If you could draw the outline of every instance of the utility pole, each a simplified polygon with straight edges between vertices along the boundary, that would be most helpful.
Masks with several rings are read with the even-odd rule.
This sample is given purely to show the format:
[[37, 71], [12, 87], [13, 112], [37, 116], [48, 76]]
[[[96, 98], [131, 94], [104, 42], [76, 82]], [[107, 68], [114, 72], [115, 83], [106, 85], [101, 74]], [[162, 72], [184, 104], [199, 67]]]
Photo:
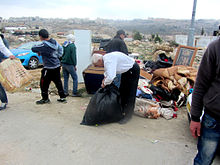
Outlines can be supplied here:
[[193, 10], [192, 14], [191, 25], [189, 29], [188, 39], [187, 42], [187, 46], [193, 46], [194, 39], [195, 25], [194, 24], [195, 20], [195, 16], [196, 10], [197, 0], [194, 0]]

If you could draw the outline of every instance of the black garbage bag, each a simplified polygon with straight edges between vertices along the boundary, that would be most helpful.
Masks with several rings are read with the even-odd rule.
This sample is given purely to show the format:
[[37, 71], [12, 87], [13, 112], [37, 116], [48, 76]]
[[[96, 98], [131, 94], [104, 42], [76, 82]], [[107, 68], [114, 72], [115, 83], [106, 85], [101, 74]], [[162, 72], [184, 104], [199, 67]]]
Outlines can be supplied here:
[[88, 105], [82, 121], [81, 124], [86, 125], [93, 125], [107, 123], [120, 121], [119, 120], [123, 118], [122, 111], [121, 103], [120, 94], [118, 89], [115, 85], [111, 84], [112, 85], [108, 85], [104, 88], [100, 88], [93, 96], [90, 101]]

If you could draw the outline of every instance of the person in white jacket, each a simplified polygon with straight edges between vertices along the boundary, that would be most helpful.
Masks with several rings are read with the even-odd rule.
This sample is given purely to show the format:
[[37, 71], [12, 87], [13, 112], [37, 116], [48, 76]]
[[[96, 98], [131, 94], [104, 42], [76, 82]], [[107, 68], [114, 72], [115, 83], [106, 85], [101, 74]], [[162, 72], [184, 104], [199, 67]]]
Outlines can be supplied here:
[[[8, 58], [12, 59], [16, 58], [15, 57], [10, 51], [4, 44], [2, 39], [0, 36], [0, 51], [5, 57], [3, 59]], [[0, 82], [0, 97], [1, 103], [0, 110], [4, 110], [6, 107], [8, 103], [7, 95], [6, 94], [5, 90], [1, 84]], [[2, 58], [1, 60], [0, 58], [0, 63], [2, 60]]]
[[92, 62], [95, 66], [102, 67], [105, 69], [104, 76], [105, 77], [102, 82], [102, 89], [106, 86], [111, 84], [116, 76], [116, 74], [121, 74], [121, 84], [119, 88], [119, 90], [121, 97], [121, 103], [124, 113], [124, 118], [118, 123], [122, 124], [126, 123], [129, 119], [131, 119], [134, 109], [136, 97], [136, 94], [138, 83], [140, 73], [140, 69], [138, 64], [136, 63], [134, 59], [121, 52], [116, 51], [114, 52], [108, 53], [103, 56], [104, 55], [97, 54], [93, 54], [92, 58]]

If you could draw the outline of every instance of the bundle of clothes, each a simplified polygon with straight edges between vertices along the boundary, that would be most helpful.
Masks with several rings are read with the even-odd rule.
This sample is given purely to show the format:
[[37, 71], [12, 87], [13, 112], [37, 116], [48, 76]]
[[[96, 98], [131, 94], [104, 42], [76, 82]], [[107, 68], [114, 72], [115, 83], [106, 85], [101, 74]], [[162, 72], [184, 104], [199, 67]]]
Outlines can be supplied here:
[[[139, 116], [150, 118], [157, 118], [161, 116], [167, 119], [169, 119], [177, 117], [176, 110], [177, 112], [178, 108], [185, 104], [187, 96], [189, 95], [193, 88], [195, 81], [197, 73], [197, 69], [192, 67], [179, 65], [180, 66], [170, 66], [172, 59], [164, 54], [158, 56], [159, 60], [154, 64], [164, 64], [163, 67], [152, 65], [151, 70], [147, 69], [145, 63], [145, 68], [148, 72], [153, 74], [152, 80], [148, 80], [143, 78], [139, 78], [139, 82], [136, 96], [138, 97], [136, 101], [136, 105], [134, 113]], [[149, 62], [147, 62], [147, 66], [149, 67]], [[154, 69], [158, 67], [158, 69]]]

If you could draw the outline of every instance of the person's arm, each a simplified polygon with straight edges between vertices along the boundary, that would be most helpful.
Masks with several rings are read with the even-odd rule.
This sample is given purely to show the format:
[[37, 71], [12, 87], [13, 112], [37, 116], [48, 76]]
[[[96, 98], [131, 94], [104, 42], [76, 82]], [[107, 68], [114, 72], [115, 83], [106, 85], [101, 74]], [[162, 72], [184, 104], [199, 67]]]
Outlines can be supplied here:
[[191, 111], [191, 115], [190, 130], [194, 138], [200, 136], [201, 125], [200, 120], [200, 116], [202, 115], [203, 105], [203, 97], [207, 91], [210, 86], [212, 82], [215, 77], [215, 69], [216, 65], [215, 60], [216, 62], [215, 55], [215, 51], [214, 53], [215, 48], [213, 47], [207, 49], [202, 59], [197, 75], [196, 81], [194, 87], [192, 98]]
[[44, 47], [44, 43], [42, 42], [41, 44], [37, 45], [36, 45], [31, 48], [32, 52], [37, 53], [39, 53], [45, 49]]
[[62, 57], [63, 53], [63, 47], [61, 45], [57, 43], [58, 45], [58, 51], [57, 49], [58, 58]]
[[4, 44], [2, 39], [0, 37], [0, 51], [7, 57], [11, 58], [15, 57], [11, 52]]
[[121, 41], [120, 47], [120, 51], [126, 54], [127, 56], [128, 54], [128, 50], [126, 45], [124, 41]]
[[71, 48], [71, 60], [72, 60], [74, 64], [73, 64], [76, 68], [77, 63], [76, 50], [76, 48], [74, 44], [73, 44]]
[[215, 70], [217, 66], [216, 65], [216, 61], [215, 54], [216, 54], [214, 46], [210, 47], [208, 47], [204, 55], [203, 56], [197, 75], [196, 80], [193, 91], [192, 97], [192, 101], [191, 112], [192, 120], [198, 122], [200, 121], [200, 116], [202, 115], [203, 105], [203, 98], [210, 86], [216, 76], [216, 72]]

